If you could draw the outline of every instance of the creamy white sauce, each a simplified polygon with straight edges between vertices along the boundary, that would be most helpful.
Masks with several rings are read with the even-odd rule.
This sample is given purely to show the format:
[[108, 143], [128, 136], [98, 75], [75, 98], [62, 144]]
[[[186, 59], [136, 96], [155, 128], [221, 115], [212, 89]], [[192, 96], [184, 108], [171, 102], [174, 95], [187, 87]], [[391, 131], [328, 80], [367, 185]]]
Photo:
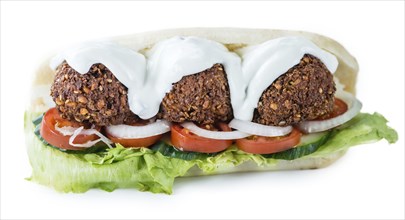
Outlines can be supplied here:
[[84, 74], [88, 72], [93, 64], [101, 63], [107, 67], [115, 76], [118, 80], [128, 88], [128, 96], [133, 96], [136, 88], [141, 88], [146, 75], [146, 59], [142, 54], [127, 48], [111, 42], [88, 42], [86, 43], [79, 44], [61, 52], [51, 60], [50, 65], [51, 68], [56, 69], [64, 60], [75, 70], [81, 74]]
[[198, 37], [174, 37], [157, 43], [146, 54], [146, 59], [142, 54], [116, 44], [99, 42], [87, 44], [83, 44], [65, 51], [54, 58], [51, 63], [51, 67], [55, 69], [65, 60], [73, 68], [81, 74], [87, 73], [91, 66], [96, 63], [103, 63], [128, 89], [128, 101], [131, 110], [141, 118], [146, 119], [153, 117], [158, 113], [160, 104], [166, 93], [172, 89], [172, 85], [180, 80], [184, 76], [200, 72], [209, 68], [218, 63], [223, 65], [226, 73], [230, 90], [231, 100], [235, 118], [242, 120], [252, 121], [253, 112], [256, 107], [262, 93], [273, 81], [292, 67], [299, 63], [304, 54], [310, 54], [320, 59], [331, 73], [335, 73], [338, 63], [336, 57], [318, 47], [306, 38], [298, 37], [287, 37], [271, 40], [258, 45], [245, 48], [239, 51], [243, 59], [235, 53], [230, 52], [223, 44]]

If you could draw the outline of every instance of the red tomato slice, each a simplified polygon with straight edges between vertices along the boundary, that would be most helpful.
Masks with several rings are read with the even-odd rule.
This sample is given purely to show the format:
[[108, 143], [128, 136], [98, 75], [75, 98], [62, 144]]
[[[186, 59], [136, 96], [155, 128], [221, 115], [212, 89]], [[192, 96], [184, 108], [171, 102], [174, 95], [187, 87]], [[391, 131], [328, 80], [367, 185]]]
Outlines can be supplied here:
[[236, 145], [237, 143], [238, 148], [248, 153], [259, 154], [267, 154], [279, 152], [287, 150], [297, 145], [300, 141], [302, 134], [299, 130], [294, 128], [291, 133], [285, 136], [275, 137], [252, 136], [245, 138], [236, 140]]
[[[77, 122], [73, 122], [62, 118], [59, 114], [56, 108], [50, 108], [45, 114], [42, 121], [40, 131], [41, 136], [50, 144], [54, 146], [62, 149], [71, 150], [82, 150], [85, 148], [75, 147], [69, 144], [70, 135], [65, 136], [55, 129], [56, 122], [59, 127], [69, 126], [74, 127], [80, 127], [85, 125]], [[98, 138], [98, 136], [94, 134], [90, 135], [83, 135], [81, 134], [77, 136], [73, 142], [75, 144], [83, 144], [89, 142], [87, 141], [92, 141]]]
[[[228, 148], [232, 144], [233, 140], [217, 140], [203, 137], [193, 134], [189, 130], [184, 128], [177, 124], [173, 124], [171, 128], [171, 142], [176, 148], [187, 151], [206, 153], [213, 153], [222, 151]], [[224, 131], [229, 131], [232, 130], [223, 123], [219, 123], [219, 128]]]
[[343, 114], [344, 113], [348, 110], [348, 107], [346, 103], [340, 99], [336, 98], [335, 97], [334, 106], [332, 112], [329, 113], [321, 116], [314, 120], [325, 120], [336, 117]]

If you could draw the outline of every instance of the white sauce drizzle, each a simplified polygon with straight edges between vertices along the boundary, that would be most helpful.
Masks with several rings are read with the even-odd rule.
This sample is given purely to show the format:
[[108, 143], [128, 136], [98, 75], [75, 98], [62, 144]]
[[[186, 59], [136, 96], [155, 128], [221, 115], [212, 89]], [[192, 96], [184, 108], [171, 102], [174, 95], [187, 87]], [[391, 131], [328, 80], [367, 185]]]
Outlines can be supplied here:
[[146, 54], [147, 60], [142, 54], [113, 43], [99, 42], [82, 44], [65, 51], [54, 58], [51, 63], [51, 68], [56, 69], [65, 59], [72, 68], [82, 74], [87, 73], [91, 66], [96, 63], [103, 63], [116, 76], [118, 80], [128, 88], [128, 101], [131, 110], [144, 120], [155, 116], [158, 112], [160, 104], [166, 93], [172, 89], [172, 85], [180, 80], [184, 76], [200, 72], [209, 68], [218, 63], [223, 65], [226, 73], [230, 90], [231, 100], [235, 118], [242, 120], [251, 121], [253, 116], [253, 112], [256, 107], [262, 93], [272, 82], [289, 69], [299, 63], [304, 54], [310, 54], [320, 59], [331, 73], [335, 72], [338, 65], [336, 57], [318, 47], [306, 38], [300, 37], [285, 37], [271, 40], [255, 46], [244, 48], [239, 51], [243, 60], [235, 53], [230, 52], [223, 44], [209, 40], [196, 37], [175, 37], [162, 41], [153, 46]]
[[[129, 88], [138, 88], [142, 87], [146, 72], [146, 60], [143, 55], [128, 48], [124, 47], [112, 42], [88, 42], [79, 44], [60, 53], [51, 60], [50, 65], [51, 69], [56, 69], [64, 60], [75, 70], [81, 74], [84, 74], [88, 72], [93, 64], [101, 63], [107, 67], [115, 76], [120, 82]], [[133, 90], [129, 89], [128, 94]]]

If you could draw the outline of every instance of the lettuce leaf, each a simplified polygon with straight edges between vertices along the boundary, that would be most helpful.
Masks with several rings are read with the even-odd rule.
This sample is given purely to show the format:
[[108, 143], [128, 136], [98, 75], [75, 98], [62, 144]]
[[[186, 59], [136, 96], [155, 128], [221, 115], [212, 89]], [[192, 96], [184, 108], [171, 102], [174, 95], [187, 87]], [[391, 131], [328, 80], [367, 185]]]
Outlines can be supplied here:
[[[26, 112], [25, 119], [27, 150], [32, 168], [32, 175], [29, 179], [44, 185], [53, 186], [57, 191], [68, 192], [84, 192], [92, 188], [98, 188], [108, 191], [112, 191], [117, 188], [135, 188], [141, 191], [149, 191], [155, 193], [162, 193], [171, 194], [175, 178], [186, 175], [192, 168], [197, 169], [204, 174], [213, 174], [248, 162], [260, 167], [267, 167], [274, 166], [284, 161], [280, 159], [266, 158], [261, 155], [246, 153], [233, 146], [223, 152], [216, 154], [209, 154], [189, 153], [177, 151], [171, 146], [162, 142], [150, 149], [146, 148], [135, 149], [131, 148], [125, 148], [118, 144], [116, 148], [104, 150], [100, 152], [83, 154], [67, 153], [48, 146], [34, 135], [34, 126], [26, 121], [31, 121], [38, 114]], [[385, 138], [389, 143], [393, 143], [398, 139], [397, 132], [386, 125], [387, 121], [383, 116], [377, 113], [371, 114], [362, 113], [347, 123], [333, 130], [326, 143], [315, 152], [298, 159], [319, 158], [347, 150], [351, 146], [377, 141]]]
[[320, 157], [339, 151], [346, 150], [350, 147], [367, 143], [371, 143], [376, 142], [382, 139], [386, 139], [390, 144], [395, 143], [398, 139], [398, 135], [396, 131], [388, 126], [387, 125], [387, 121], [382, 115], [378, 113], [370, 114], [365, 113], [361, 113], [348, 122], [332, 130], [332, 134], [328, 141], [322, 146], [314, 153], [305, 157], [312, 157], [310, 158]]
[[172, 193], [172, 187], [175, 177], [182, 176], [194, 165], [191, 162], [179, 159], [166, 157], [158, 152], [153, 152], [145, 148], [137, 149], [127, 149], [119, 145], [115, 148], [108, 151], [102, 154], [68, 154], [50, 147], [45, 146], [38, 140], [33, 139], [28, 149], [31, 165], [34, 170], [30, 179], [45, 185], [53, 186], [56, 190], [64, 192], [84, 192], [92, 188], [100, 188], [107, 191], [112, 191], [117, 188], [136, 188], [141, 191], [150, 191], [156, 193]]

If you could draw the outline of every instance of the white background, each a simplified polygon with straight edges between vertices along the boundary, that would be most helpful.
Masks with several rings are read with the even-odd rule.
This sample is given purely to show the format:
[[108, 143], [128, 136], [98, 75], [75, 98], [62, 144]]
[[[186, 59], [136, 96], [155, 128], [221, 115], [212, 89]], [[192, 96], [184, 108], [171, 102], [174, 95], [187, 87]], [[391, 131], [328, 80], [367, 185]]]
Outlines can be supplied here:
[[[1, 218], [211, 218], [379, 218], [404, 218], [404, 2], [255, 2], [68, 2], [58, 3], [50, 2], [1, 2]], [[397, 129], [400, 139], [396, 144], [388, 145], [385, 141], [353, 148], [340, 160], [326, 169], [303, 171], [250, 173], [180, 179], [176, 180], [173, 195], [169, 196], [133, 190], [116, 190], [113, 194], [94, 189], [84, 194], [62, 194], [23, 179], [31, 175], [23, 137], [23, 114], [29, 92], [30, 77], [41, 60], [54, 50], [75, 42], [91, 39], [166, 28], [187, 27], [208, 27], [212, 26], [294, 29], [316, 32], [333, 38], [342, 43], [358, 60], [360, 67], [358, 86], [358, 97], [363, 103], [363, 111], [368, 112], [378, 111], [388, 118], [391, 126]]]

